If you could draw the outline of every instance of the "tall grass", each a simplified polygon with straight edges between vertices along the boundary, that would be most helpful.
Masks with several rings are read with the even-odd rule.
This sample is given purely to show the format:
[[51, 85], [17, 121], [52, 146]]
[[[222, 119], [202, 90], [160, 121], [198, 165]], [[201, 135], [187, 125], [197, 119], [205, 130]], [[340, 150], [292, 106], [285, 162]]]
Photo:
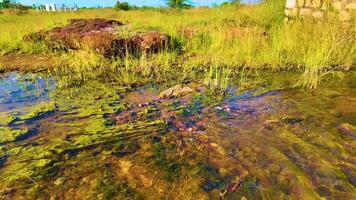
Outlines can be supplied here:
[[[65, 24], [68, 19], [75, 18], [94, 18], [99, 17], [118, 20], [145, 29], [158, 29], [172, 36], [181, 45], [174, 51], [165, 50], [156, 55], [147, 55], [139, 59], [127, 58], [104, 64], [115, 71], [107, 70], [120, 81], [124, 84], [135, 84], [152, 81], [160, 82], [169, 79], [177, 79], [177, 81], [182, 82], [196, 78], [204, 78], [203, 74], [207, 74], [216, 66], [221, 66], [221, 69], [228, 69], [232, 74], [239, 69], [245, 69], [294, 70], [303, 72], [300, 78], [294, 85], [309, 88], [315, 88], [323, 78], [332, 72], [349, 69], [355, 65], [356, 55], [355, 48], [355, 18], [348, 24], [339, 23], [332, 14], [323, 20], [307, 19], [297, 19], [287, 23], [283, 22], [284, 0], [267, 0], [264, 4], [249, 6], [226, 6], [218, 8], [198, 8], [186, 10], [159, 9], [155, 10], [135, 10], [124, 12], [116, 11], [111, 9], [89, 10], [83, 10], [77, 13], [33, 13], [23, 16], [16, 16], [0, 15], [0, 50], [2, 54], [10, 52], [47, 52], [41, 45], [34, 46], [22, 42], [22, 36], [28, 33]], [[70, 73], [82, 74], [91, 71], [104, 76], [96, 70], [103, 60], [99, 59], [99, 64], [94, 64], [97, 60], [93, 59], [93, 63], [77, 63], [72, 65], [92, 66], [92, 68], [80, 67]], [[79, 55], [68, 55], [83, 57], [79, 52]], [[104, 66], [101, 71], [106, 72]]]

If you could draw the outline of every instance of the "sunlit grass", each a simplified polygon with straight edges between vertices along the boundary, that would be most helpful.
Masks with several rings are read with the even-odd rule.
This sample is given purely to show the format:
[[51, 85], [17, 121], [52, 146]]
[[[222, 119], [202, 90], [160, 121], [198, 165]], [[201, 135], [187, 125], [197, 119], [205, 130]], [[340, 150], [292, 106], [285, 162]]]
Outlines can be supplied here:
[[[284, 1], [267, 1], [267, 3], [254, 6], [228, 6], [220, 8], [199, 8], [187, 10], [168, 10], [170, 9], [119, 11], [108, 9], [82, 10], [76, 13], [35, 13], [21, 16], [0, 15], [0, 53], [19, 52], [47, 52], [44, 46], [39, 44], [35, 45], [22, 42], [23, 35], [33, 32], [65, 24], [71, 18], [100, 18], [115, 19], [145, 29], [158, 29], [172, 36], [179, 45], [173, 51], [167, 49], [156, 55], [143, 55], [140, 60], [129, 57], [112, 61], [94, 58], [88, 49], [87, 53], [80, 52], [63, 55], [71, 57], [73, 61], [68, 66], [74, 69], [67, 72], [76, 73], [75, 77], [99, 78], [108, 73], [118, 81], [128, 85], [154, 81], [160, 82], [170, 78], [176, 78], [179, 82], [196, 78], [205, 78], [215, 65], [232, 73], [241, 69], [297, 70], [302, 72], [300, 79], [295, 81], [295, 85], [311, 89], [317, 87], [321, 80], [331, 72], [348, 69], [355, 65], [356, 56], [355, 47], [355, 36], [356, 30], [354, 20], [347, 24], [340, 23], [331, 15], [324, 20], [304, 19], [299, 19], [286, 23], [283, 20]], [[84, 62], [80, 61], [88, 57], [89, 59]], [[92, 72], [96, 75], [84, 75]], [[214, 70], [221, 73], [223, 70]], [[223, 74], [216, 77], [224, 77]]]

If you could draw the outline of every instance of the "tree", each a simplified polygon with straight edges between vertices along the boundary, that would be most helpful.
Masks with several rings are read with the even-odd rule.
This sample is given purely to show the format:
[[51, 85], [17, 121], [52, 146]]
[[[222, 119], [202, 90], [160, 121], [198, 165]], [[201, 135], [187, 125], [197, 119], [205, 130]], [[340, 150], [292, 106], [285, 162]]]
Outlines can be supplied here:
[[189, 0], [166, 0], [166, 3], [169, 7], [174, 8], [189, 8], [193, 7], [192, 4], [193, 3]]
[[122, 10], [126, 11], [132, 9], [132, 5], [131, 7], [127, 2], [120, 2], [118, 0], [115, 6], [115, 9], [118, 10]]

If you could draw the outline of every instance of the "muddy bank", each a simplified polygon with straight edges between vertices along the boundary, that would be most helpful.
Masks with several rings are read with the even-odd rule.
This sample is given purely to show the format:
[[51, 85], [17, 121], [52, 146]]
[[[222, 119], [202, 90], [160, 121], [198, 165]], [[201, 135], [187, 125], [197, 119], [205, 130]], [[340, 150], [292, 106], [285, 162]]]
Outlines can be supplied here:
[[6, 54], [8, 55], [4, 55], [0, 56], [0, 73], [2, 73], [14, 71], [29, 72], [29, 71], [36, 72], [42, 71], [56, 67], [60, 65], [53, 56], [48, 55], [34, 54]]
[[69, 24], [63, 27], [57, 27], [47, 31], [42, 31], [24, 36], [24, 41], [33, 42], [44, 42], [48, 49], [62, 51], [75, 50], [89, 48], [98, 52], [107, 58], [118, 57], [124, 57], [127, 55], [137, 56], [143, 53], [154, 53], [167, 48], [170, 42], [170, 37], [167, 35], [158, 31], [142, 31], [134, 29], [129, 25], [125, 25], [121, 22], [113, 20], [99, 19], [71, 19]]

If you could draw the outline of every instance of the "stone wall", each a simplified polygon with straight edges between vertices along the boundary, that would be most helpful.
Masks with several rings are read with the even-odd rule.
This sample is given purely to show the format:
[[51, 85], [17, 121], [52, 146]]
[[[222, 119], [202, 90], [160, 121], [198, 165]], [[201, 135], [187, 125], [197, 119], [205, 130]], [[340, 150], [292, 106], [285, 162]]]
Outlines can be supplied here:
[[356, 0], [287, 0], [286, 5], [285, 13], [288, 18], [299, 16], [312, 16], [317, 18], [321, 18], [325, 16], [326, 12], [333, 11], [338, 13], [341, 21], [349, 20], [351, 16], [356, 10]]

